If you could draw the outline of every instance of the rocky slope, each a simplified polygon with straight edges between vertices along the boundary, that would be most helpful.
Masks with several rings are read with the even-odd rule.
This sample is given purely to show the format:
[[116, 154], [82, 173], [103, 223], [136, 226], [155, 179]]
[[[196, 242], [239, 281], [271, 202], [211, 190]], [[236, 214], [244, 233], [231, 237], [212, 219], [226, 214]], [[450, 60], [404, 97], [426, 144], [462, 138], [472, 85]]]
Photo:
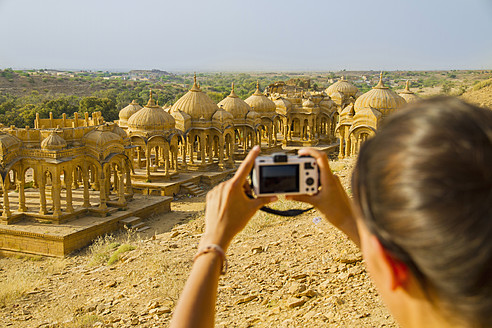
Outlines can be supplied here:
[[[191, 259], [196, 250], [203, 227], [204, 197], [191, 199], [184, 198], [173, 203], [173, 212], [149, 220], [152, 232], [136, 236], [130, 233], [98, 240], [94, 245], [65, 259], [0, 259], [0, 296], [0, 327], [167, 327], [178, 297], [191, 267]], [[395, 322], [382, 304], [366, 272], [359, 250], [341, 233], [319, 218], [319, 213], [312, 210], [299, 217], [288, 219], [262, 213], [257, 214], [243, 232], [238, 235], [228, 251], [229, 271], [220, 281], [216, 320], [216, 327], [396, 327]], [[119, 244], [130, 244], [136, 248], [122, 254], [119, 261], [112, 265], [107, 265], [107, 256]], [[352, 165], [351, 159], [334, 163], [333, 168], [342, 178], [347, 187]], [[306, 206], [281, 200], [274, 205], [278, 208]]]

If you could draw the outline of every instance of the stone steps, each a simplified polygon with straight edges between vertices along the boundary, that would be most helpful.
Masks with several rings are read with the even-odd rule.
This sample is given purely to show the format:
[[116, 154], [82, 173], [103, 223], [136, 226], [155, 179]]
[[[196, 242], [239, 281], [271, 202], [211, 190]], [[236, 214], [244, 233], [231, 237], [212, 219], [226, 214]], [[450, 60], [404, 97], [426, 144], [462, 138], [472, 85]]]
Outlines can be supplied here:
[[198, 197], [206, 195], [206, 192], [204, 191], [199, 187], [195, 184], [191, 182], [189, 182], [181, 184], [181, 188], [183, 188], [185, 192]]
[[120, 220], [120, 225], [126, 229], [132, 229], [138, 231], [136, 232], [141, 232], [149, 229], [151, 228], [145, 224], [147, 223], [142, 222], [142, 218], [140, 217], [132, 216], [124, 219]]

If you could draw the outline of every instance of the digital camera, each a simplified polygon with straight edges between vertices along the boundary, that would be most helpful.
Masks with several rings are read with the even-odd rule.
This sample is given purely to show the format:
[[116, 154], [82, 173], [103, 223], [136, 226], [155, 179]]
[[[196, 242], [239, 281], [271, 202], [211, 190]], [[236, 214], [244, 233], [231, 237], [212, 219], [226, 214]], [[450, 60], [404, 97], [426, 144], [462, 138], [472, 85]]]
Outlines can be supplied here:
[[283, 194], [295, 195], [304, 194], [314, 194], [318, 192], [319, 185], [319, 173], [316, 161], [313, 157], [307, 156], [288, 156], [283, 153], [276, 153], [270, 156], [261, 156], [256, 158], [254, 167], [251, 173], [251, 177], [253, 190], [256, 196], [267, 196]]

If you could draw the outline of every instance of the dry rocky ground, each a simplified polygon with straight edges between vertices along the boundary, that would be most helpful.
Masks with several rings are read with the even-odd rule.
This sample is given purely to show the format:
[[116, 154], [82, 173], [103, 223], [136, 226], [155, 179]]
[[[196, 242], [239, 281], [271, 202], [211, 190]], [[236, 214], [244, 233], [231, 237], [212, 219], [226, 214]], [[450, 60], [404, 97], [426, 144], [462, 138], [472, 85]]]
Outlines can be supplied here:
[[[177, 300], [192, 265], [191, 261], [203, 229], [204, 197], [192, 198], [184, 197], [173, 203], [173, 212], [147, 220], [152, 229], [140, 235], [129, 232], [102, 238], [86, 249], [64, 259], [18, 258], [0, 258], [0, 327], [164, 327], [168, 325]], [[383, 305], [366, 272], [359, 250], [341, 233], [324, 221], [319, 221], [317, 211], [312, 210], [298, 217], [287, 219], [259, 212], [242, 233], [238, 235], [228, 251], [229, 271], [220, 281], [217, 306], [216, 327], [397, 327], [396, 323]], [[334, 162], [332, 166], [347, 188], [353, 163], [351, 159]], [[111, 265], [107, 264], [108, 259], [121, 243], [121, 253], [118, 261]], [[279, 200], [273, 207], [281, 208], [307, 205]]]

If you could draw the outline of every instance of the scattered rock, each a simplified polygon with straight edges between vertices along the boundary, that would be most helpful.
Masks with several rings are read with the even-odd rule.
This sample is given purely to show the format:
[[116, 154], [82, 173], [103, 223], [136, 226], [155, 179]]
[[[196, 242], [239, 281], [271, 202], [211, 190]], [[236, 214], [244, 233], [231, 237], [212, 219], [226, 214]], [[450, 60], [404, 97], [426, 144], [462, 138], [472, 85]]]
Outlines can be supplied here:
[[113, 280], [115, 281], [112, 281], [105, 285], [107, 286], [104, 286], [108, 288], [115, 287], [118, 285], [117, 281]]
[[235, 304], [237, 305], [238, 304], [246, 303], [251, 301], [257, 298], [257, 295], [248, 295], [250, 296], [242, 297], [236, 300]]
[[299, 307], [305, 304], [308, 300], [308, 298], [306, 297], [299, 298], [293, 297], [289, 299], [287, 303], [288, 303], [288, 307], [291, 308]]
[[255, 247], [251, 250], [253, 254], [263, 253], [262, 252], [264, 251], [262, 247], [260, 246], [256, 247]]

